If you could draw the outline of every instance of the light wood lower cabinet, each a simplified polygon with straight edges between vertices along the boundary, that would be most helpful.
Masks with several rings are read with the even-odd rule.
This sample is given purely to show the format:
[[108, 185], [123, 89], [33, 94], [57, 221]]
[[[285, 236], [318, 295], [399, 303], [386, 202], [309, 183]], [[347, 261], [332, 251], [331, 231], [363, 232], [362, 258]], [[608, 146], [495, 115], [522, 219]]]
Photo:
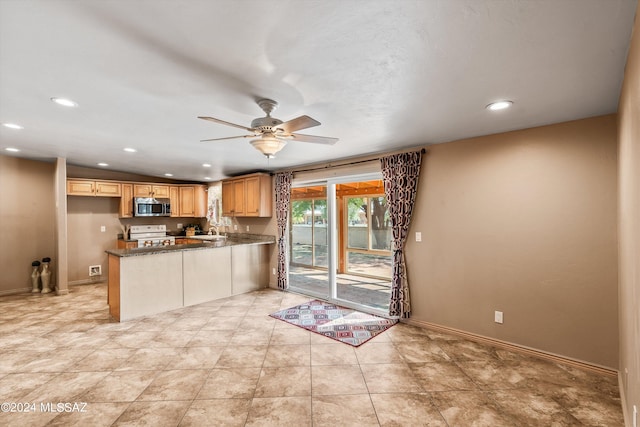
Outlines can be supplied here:
[[136, 241], [125, 241], [122, 239], [118, 239], [117, 242], [117, 248], [120, 249], [126, 249], [137, 248], [138, 246], [138, 242]]
[[268, 286], [269, 278], [269, 245], [253, 244], [191, 250], [176, 250], [165, 253], [161, 252], [131, 256], [117, 256], [109, 253], [108, 300], [110, 314], [119, 322], [147, 315], [157, 314], [183, 307], [256, 290]]

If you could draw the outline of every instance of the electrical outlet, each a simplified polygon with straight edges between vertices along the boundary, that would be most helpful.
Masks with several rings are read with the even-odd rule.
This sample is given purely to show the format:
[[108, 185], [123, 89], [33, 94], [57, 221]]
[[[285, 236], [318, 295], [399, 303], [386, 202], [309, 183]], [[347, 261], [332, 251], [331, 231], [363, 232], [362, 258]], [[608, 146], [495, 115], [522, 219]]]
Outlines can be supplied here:
[[422, 237], [421, 232], [416, 232], [415, 234], [415, 238], [416, 242], [420, 242], [422, 241]]
[[235, 224], [234, 224], [233, 228], [234, 226], [234, 231], [237, 231], [238, 230], [238, 226], [239, 225]]
[[501, 311], [495, 311], [494, 315], [494, 319], [495, 323], [503, 324], [503, 312]]
[[182, 228], [183, 230], [183, 225], [182, 223], [178, 223], [177, 225], [177, 229], [181, 230]]
[[272, 268], [272, 274], [275, 275], [276, 275], [276, 268]]
[[106, 232], [106, 225], [105, 227], [104, 225], [100, 227], [100, 231], [102, 232]]
[[250, 227], [248, 224], [246, 227], [246, 231], [249, 232], [250, 231]]

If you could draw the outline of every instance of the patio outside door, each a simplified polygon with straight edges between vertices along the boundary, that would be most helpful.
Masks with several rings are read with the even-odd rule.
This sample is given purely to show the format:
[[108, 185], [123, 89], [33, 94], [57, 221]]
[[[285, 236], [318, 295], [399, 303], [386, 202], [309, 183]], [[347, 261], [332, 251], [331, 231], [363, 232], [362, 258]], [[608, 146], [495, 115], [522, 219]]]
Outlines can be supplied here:
[[327, 299], [330, 295], [330, 289], [328, 277], [328, 270], [329, 241], [327, 228], [329, 224], [326, 194], [326, 185], [315, 185], [311, 186], [293, 188], [291, 196], [290, 252], [290, 259], [289, 280], [292, 290]]
[[291, 193], [290, 256], [289, 283], [291, 290], [332, 301], [338, 304], [351, 306], [365, 311], [386, 313], [388, 309], [391, 276], [390, 225], [381, 177], [379, 174], [370, 174], [348, 179], [336, 179], [300, 186], [294, 186]]

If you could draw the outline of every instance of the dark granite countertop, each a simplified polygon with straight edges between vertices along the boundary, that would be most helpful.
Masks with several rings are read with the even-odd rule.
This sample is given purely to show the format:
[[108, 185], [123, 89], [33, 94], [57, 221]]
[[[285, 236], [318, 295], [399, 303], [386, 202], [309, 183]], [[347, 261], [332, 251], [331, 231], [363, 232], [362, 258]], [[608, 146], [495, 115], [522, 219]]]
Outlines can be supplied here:
[[158, 254], [189, 250], [198, 250], [216, 248], [228, 247], [240, 245], [249, 245], [274, 244], [276, 241], [275, 237], [266, 235], [230, 234], [227, 239], [215, 241], [203, 241], [203, 243], [184, 244], [180, 244], [165, 246], [145, 247], [137, 248], [119, 249], [105, 250], [107, 254], [119, 257], [125, 257]]

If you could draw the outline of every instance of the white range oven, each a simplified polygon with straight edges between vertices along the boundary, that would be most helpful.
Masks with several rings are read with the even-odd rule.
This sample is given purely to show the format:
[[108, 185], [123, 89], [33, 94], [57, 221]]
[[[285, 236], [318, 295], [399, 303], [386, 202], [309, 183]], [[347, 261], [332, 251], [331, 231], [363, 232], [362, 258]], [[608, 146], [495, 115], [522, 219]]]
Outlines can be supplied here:
[[130, 227], [130, 239], [138, 241], [138, 247], [143, 247], [162, 246], [175, 245], [175, 237], [166, 235], [166, 225], [135, 225]]

